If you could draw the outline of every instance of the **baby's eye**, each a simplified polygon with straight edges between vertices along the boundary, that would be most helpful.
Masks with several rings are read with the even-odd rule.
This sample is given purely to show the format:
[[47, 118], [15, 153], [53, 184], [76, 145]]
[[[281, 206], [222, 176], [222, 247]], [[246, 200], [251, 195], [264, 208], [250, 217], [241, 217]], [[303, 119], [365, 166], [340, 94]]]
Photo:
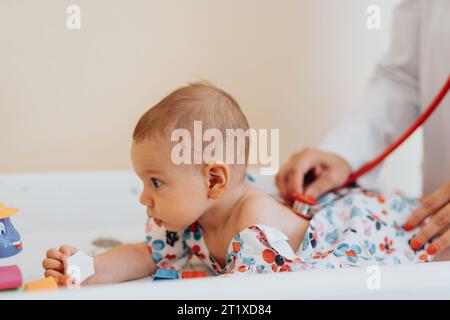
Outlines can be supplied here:
[[0, 234], [3, 235], [6, 233], [6, 228], [4, 224], [0, 222]]
[[151, 180], [152, 186], [156, 189], [160, 188], [162, 184], [163, 183], [159, 180], [155, 178], [151, 178]]

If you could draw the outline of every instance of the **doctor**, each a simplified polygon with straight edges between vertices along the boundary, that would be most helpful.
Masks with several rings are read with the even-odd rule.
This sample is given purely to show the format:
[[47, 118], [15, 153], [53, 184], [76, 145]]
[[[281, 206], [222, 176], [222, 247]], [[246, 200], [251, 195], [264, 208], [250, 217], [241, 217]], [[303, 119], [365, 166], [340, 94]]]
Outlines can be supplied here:
[[[379, 154], [405, 130], [419, 115], [422, 107], [426, 107], [439, 91], [450, 74], [450, 0], [405, 0], [395, 10], [391, 47], [388, 54], [377, 67], [364, 101], [360, 108], [345, 121], [332, 130], [318, 148], [307, 148], [293, 155], [289, 161], [281, 168], [276, 178], [276, 182], [281, 194], [286, 198], [295, 191], [316, 197], [344, 183], [350, 174]], [[448, 95], [442, 102], [439, 108], [429, 119], [424, 128], [423, 191], [426, 196], [417, 210], [413, 212], [404, 226], [405, 230], [415, 229], [426, 217], [432, 217], [411, 242], [412, 249], [417, 249], [434, 236], [438, 236], [428, 248], [428, 254], [450, 253], [450, 96]], [[315, 173], [317, 179], [306, 187], [303, 183], [305, 175], [311, 168]]]

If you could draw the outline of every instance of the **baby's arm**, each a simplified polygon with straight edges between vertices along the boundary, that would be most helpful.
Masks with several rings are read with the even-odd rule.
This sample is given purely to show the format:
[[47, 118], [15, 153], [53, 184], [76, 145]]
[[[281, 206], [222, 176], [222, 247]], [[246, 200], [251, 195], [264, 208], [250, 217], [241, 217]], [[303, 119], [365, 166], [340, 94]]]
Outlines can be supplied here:
[[136, 244], [124, 244], [94, 257], [94, 263], [95, 275], [86, 280], [86, 284], [116, 283], [121, 282], [138, 279], [148, 276], [154, 273], [157, 268], [148, 251], [147, 245], [144, 241]]
[[[138, 279], [153, 274], [157, 268], [149, 253], [145, 242], [141, 242], [136, 244], [126, 244], [119, 246], [101, 254], [94, 256], [94, 266], [95, 274], [86, 280], [83, 285], [115, 283]], [[64, 274], [64, 259], [74, 254], [78, 250], [68, 246], [62, 246], [59, 250], [55, 249], [51, 249], [47, 251], [47, 257], [43, 262], [43, 266], [45, 270], [45, 276], [52, 276], [56, 279], [60, 286], [65, 286], [67, 282], [67, 278]]]

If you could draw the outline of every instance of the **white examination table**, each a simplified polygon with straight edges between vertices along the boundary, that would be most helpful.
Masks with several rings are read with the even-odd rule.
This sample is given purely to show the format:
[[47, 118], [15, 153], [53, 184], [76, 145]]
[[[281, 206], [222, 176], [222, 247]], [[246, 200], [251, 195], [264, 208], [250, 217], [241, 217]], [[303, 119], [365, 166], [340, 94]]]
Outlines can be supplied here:
[[[0, 260], [0, 266], [15, 264], [20, 265], [26, 283], [43, 277], [42, 261], [48, 248], [68, 243], [90, 254], [103, 250], [93, 244], [95, 240], [130, 242], [142, 241], [144, 237], [145, 210], [138, 201], [141, 184], [132, 172], [121, 172], [61, 173], [0, 175], [0, 201], [14, 207], [19, 207], [20, 213], [11, 220], [22, 236], [24, 250], [18, 256]], [[62, 289], [54, 292], [30, 293], [23, 292], [13, 293], [0, 292], [0, 299], [183, 299], [286, 299], [335, 298], [339, 299], [352, 298], [363, 299], [367, 298], [384, 299], [419, 298], [423, 299], [450, 298], [450, 262], [436, 262], [432, 263], [381, 267], [381, 289], [368, 289], [366, 284], [369, 276], [365, 268], [331, 271], [315, 271], [232, 278], [209, 278], [188, 280], [152, 282], [151, 278], [115, 285], [86, 287], [79, 290]], [[272, 177], [261, 177], [256, 180], [266, 190], [273, 191]]]

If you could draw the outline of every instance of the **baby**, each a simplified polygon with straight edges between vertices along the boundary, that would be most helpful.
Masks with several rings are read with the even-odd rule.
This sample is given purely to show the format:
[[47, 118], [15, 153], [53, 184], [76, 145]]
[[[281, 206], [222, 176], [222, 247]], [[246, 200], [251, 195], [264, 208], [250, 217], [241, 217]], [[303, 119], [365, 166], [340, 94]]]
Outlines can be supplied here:
[[[248, 184], [246, 180], [246, 167], [249, 151], [248, 140], [242, 147], [246, 162], [228, 164], [214, 158], [195, 164], [177, 163], [173, 160], [175, 147], [181, 141], [173, 141], [172, 133], [179, 128], [193, 132], [194, 121], [201, 121], [204, 129], [218, 129], [225, 137], [227, 129], [248, 131], [248, 123], [237, 102], [227, 93], [209, 84], [195, 83], [178, 89], [151, 108], [141, 117], [134, 130], [131, 157], [135, 172], [143, 182], [143, 190], [139, 200], [147, 209], [146, 239], [140, 243], [123, 245], [94, 257], [95, 274], [82, 284], [116, 283], [153, 275], [158, 268], [181, 270], [193, 255], [199, 257], [215, 275], [228, 275], [292, 271], [325, 268], [330, 269], [373, 264], [392, 264], [410, 262], [431, 261], [434, 257], [427, 254], [424, 247], [411, 249], [408, 242], [418, 232], [405, 232], [402, 225], [411, 211], [417, 207], [417, 201], [394, 194], [386, 194], [355, 188], [348, 188], [320, 197], [316, 206], [292, 209], [280, 203], [261, 190]], [[67, 246], [63, 246], [58, 249], [49, 249], [43, 264], [46, 276], [54, 276], [62, 287], [68, 282], [63, 270], [63, 259], [74, 254], [77, 249]], [[191, 153], [203, 151], [194, 146]], [[311, 220], [304, 218], [309, 214], [314, 214]]]

